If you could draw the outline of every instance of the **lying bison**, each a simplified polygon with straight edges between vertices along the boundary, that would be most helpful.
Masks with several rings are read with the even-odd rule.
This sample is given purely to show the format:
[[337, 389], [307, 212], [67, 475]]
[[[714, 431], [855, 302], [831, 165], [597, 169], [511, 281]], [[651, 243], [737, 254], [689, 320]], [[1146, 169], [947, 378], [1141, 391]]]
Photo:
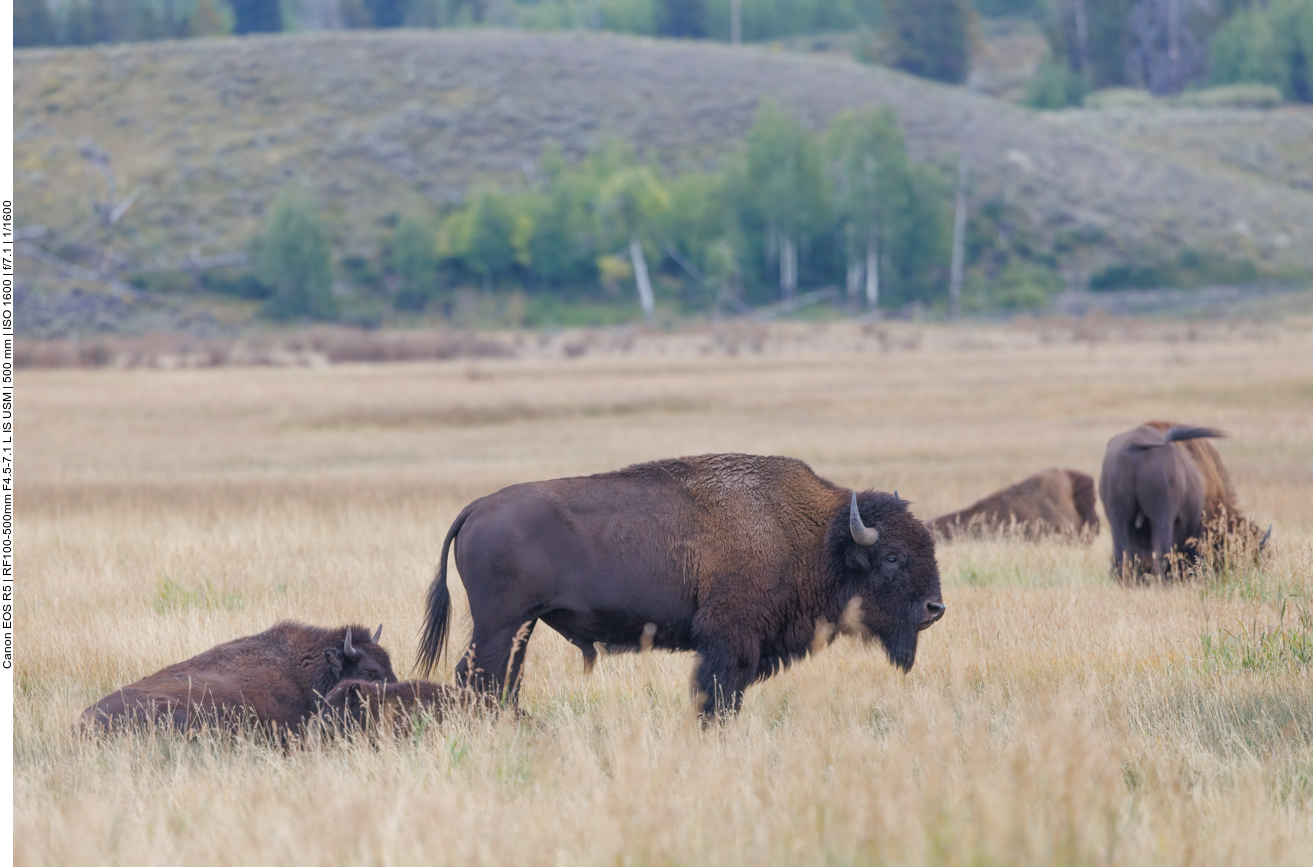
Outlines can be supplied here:
[[739, 709], [744, 689], [808, 653], [819, 624], [838, 622], [853, 599], [861, 605], [856, 627], [878, 637], [893, 662], [906, 671], [914, 664], [918, 635], [944, 614], [932, 536], [897, 497], [877, 492], [853, 493], [817, 476], [806, 464], [791, 458], [724, 454], [654, 461], [599, 475], [515, 485], [470, 503], [456, 518], [444, 541], [439, 569], [430, 589], [418, 664], [427, 673], [445, 648], [451, 609], [446, 577], [448, 550], [459, 536], [455, 559], [468, 597], [474, 626], [469, 648], [456, 669], [458, 683], [514, 701], [526, 644], [539, 619], [580, 648], [588, 666], [596, 659], [595, 642], [613, 650], [638, 649], [641, 644], [700, 653], [695, 679], [704, 717]]
[[396, 680], [388, 653], [377, 643], [382, 627], [371, 636], [367, 629], [357, 626], [323, 629], [285, 621], [262, 633], [225, 643], [117, 690], [84, 711], [80, 724], [86, 729], [105, 730], [118, 725], [159, 722], [184, 732], [204, 725], [232, 728], [251, 721], [276, 732], [295, 730], [317, 712], [324, 696], [342, 679], [392, 682]]
[[955, 535], [1016, 531], [1029, 538], [1051, 533], [1088, 537], [1098, 534], [1099, 519], [1095, 510], [1095, 488], [1092, 476], [1073, 470], [1050, 468], [1037, 473], [1018, 483], [994, 493], [959, 511], [944, 515], [927, 522], [927, 526], [933, 531], [950, 538]]
[[[1227, 535], [1242, 532], [1257, 536], [1257, 528], [1241, 515], [1233, 488], [1218, 453], [1207, 439], [1225, 435], [1212, 428], [1185, 426], [1162, 421], [1152, 421], [1111, 439], [1106, 450], [1098, 487], [1113, 537], [1113, 569], [1131, 579], [1149, 571], [1161, 579], [1173, 553], [1192, 560], [1201, 555], [1200, 544], [1206, 527], [1221, 531], [1222, 542]], [[1258, 547], [1267, 541], [1264, 535]]]
[[332, 725], [363, 730], [371, 734], [386, 732], [401, 736], [413, 733], [420, 721], [425, 720], [441, 723], [451, 712], [475, 708], [494, 712], [498, 705], [496, 699], [486, 693], [477, 693], [466, 687], [420, 680], [387, 683], [363, 680], [345, 680], [338, 683], [325, 697], [321, 715]]

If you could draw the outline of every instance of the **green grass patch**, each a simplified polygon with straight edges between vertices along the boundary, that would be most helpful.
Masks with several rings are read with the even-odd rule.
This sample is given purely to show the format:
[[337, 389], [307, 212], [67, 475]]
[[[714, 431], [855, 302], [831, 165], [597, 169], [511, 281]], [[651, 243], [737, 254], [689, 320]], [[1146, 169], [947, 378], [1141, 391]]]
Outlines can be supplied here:
[[1304, 597], [1290, 596], [1282, 601], [1276, 621], [1260, 623], [1256, 614], [1249, 624], [1239, 623], [1234, 631], [1220, 626], [1215, 630], [1206, 630], [1200, 634], [1205, 669], [1231, 669], [1270, 671], [1313, 665], [1313, 613]]
[[158, 579], [155, 594], [150, 603], [157, 614], [161, 614], [193, 608], [201, 610], [220, 610], [237, 611], [244, 607], [244, 600], [240, 593], [232, 590], [217, 590], [208, 578], [195, 586], [185, 586], [164, 575]]

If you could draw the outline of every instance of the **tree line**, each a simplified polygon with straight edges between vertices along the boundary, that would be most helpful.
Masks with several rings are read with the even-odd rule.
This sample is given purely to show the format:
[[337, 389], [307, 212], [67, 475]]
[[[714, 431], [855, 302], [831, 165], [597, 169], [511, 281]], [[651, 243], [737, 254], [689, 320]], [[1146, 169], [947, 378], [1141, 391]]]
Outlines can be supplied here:
[[1028, 101], [1040, 108], [1079, 104], [1087, 92], [1104, 88], [1137, 87], [1158, 95], [1173, 95], [1193, 86], [1250, 83], [1277, 85], [1287, 100], [1313, 101], [1313, 0], [1055, 0], [1047, 32], [1052, 57], [1032, 83]]
[[[841, 114], [824, 134], [812, 134], [781, 108], [766, 104], [738, 153], [717, 170], [668, 173], [616, 140], [570, 166], [555, 148], [545, 150], [527, 181], [511, 189], [481, 188], [450, 208], [396, 215], [379, 237], [374, 252], [333, 261], [331, 232], [308, 190], [288, 190], [277, 199], [254, 243], [243, 293], [267, 299], [267, 312], [276, 317], [336, 318], [347, 314], [450, 313], [462, 292], [488, 299], [512, 297], [539, 308], [574, 304], [599, 305], [651, 315], [656, 305], [669, 312], [704, 313], [713, 308], [739, 310], [795, 299], [801, 292], [829, 287], [852, 308], [944, 305], [951, 238], [950, 184], [941, 169], [911, 160], [892, 111]], [[1040, 304], [1062, 287], [1051, 258], [1030, 241], [1017, 214], [992, 201], [974, 215], [967, 241], [972, 280], [967, 299], [979, 307], [1024, 307]]]

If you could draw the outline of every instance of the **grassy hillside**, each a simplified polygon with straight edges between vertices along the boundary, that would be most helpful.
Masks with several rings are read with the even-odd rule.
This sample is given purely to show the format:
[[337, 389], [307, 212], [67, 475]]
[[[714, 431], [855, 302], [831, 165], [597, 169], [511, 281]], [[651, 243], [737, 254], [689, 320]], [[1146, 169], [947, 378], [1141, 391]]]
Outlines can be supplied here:
[[[309, 34], [168, 42], [82, 49], [19, 51], [15, 58], [15, 169], [20, 225], [45, 224], [52, 245], [87, 221], [89, 196], [104, 183], [78, 150], [92, 140], [110, 156], [121, 196], [141, 190], [121, 223], [136, 235], [128, 255], [159, 263], [180, 260], [196, 245], [203, 255], [241, 249], [277, 190], [298, 179], [315, 186], [331, 213], [341, 248], [362, 247], [386, 215], [454, 200], [481, 182], [518, 183], [549, 140], [572, 156], [583, 155], [611, 134], [627, 137], [671, 165], [713, 165], [745, 134], [763, 98], [773, 98], [818, 130], [842, 109], [886, 103], [896, 109], [914, 156], [953, 165], [965, 120], [976, 176], [975, 201], [1001, 196], [1026, 211], [1038, 231], [1056, 238], [1077, 270], [1138, 251], [1188, 245], [1242, 255], [1275, 268], [1313, 268], [1313, 192], [1280, 176], [1183, 159], [1172, 149], [1123, 144], [1117, 125], [1042, 116], [1000, 101], [845, 60], [752, 48], [591, 34], [531, 34], [489, 31], [400, 31]], [[1253, 111], [1236, 128], [1267, 124], [1271, 115]]]

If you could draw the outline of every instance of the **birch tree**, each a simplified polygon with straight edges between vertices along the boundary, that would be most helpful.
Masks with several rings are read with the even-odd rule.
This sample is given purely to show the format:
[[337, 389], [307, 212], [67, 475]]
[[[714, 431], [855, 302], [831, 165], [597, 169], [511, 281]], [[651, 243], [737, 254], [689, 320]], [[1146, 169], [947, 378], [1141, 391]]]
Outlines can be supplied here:
[[641, 306], [646, 320], [650, 322], [654, 319], [654, 298], [643, 243], [671, 203], [670, 195], [662, 186], [653, 171], [645, 166], [620, 170], [604, 182], [600, 191], [600, 209], [603, 219], [614, 219], [627, 240], [627, 245]]
[[893, 225], [907, 210], [909, 194], [908, 167], [904, 143], [893, 113], [886, 109], [876, 112], [840, 115], [831, 129], [829, 143], [835, 202], [843, 228], [848, 261], [847, 278], [849, 299], [854, 299], [863, 291], [867, 309], [875, 309], [879, 303], [882, 248], [892, 233]]
[[768, 264], [778, 264], [780, 294], [783, 299], [795, 298], [799, 276], [799, 245], [825, 224], [828, 207], [820, 148], [814, 136], [773, 104], [766, 104], [748, 135], [746, 161], [746, 181], [751, 204], [763, 226], [764, 253]]

